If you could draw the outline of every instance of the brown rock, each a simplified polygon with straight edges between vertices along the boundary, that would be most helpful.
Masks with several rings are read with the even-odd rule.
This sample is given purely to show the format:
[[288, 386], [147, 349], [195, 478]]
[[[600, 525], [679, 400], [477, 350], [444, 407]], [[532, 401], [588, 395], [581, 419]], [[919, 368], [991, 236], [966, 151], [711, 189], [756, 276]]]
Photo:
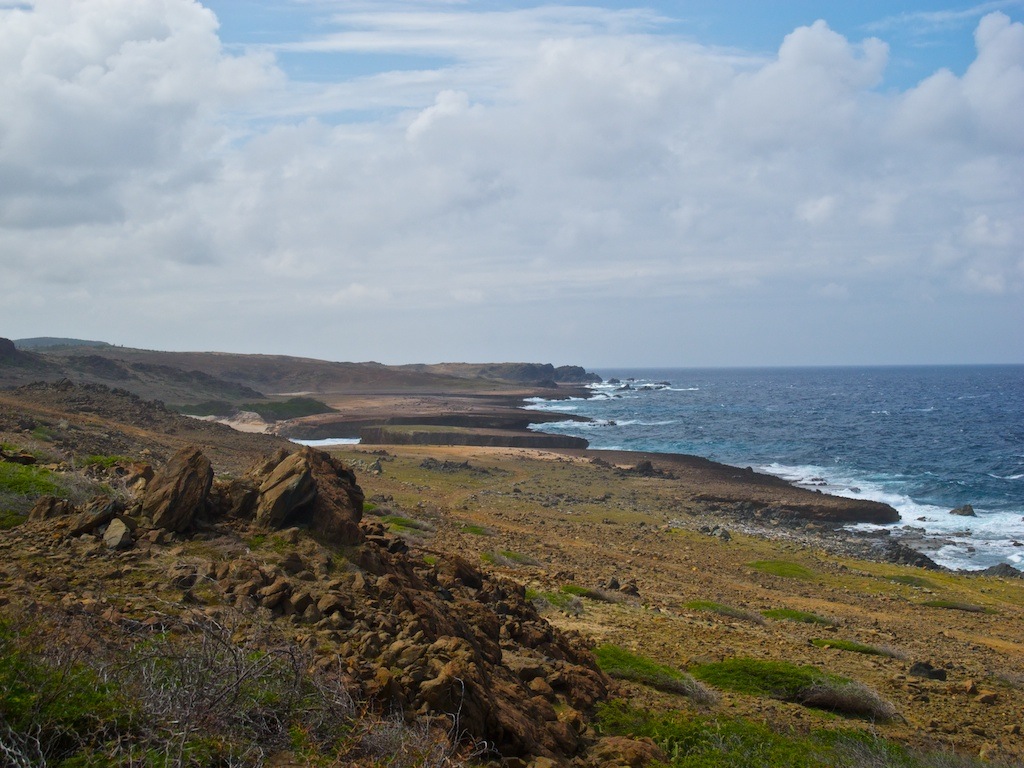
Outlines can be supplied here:
[[988, 705], [995, 704], [998, 700], [998, 695], [996, 692], [987, 690], [980, 690], [976, 700], [979, 703]]
[[540, 677], [536, 677], [528, 683], [528, 688], [533, 692], [542, 696], [549, 697], [553, 695], [554, 691], [547, 681]]
[[103, 537], [104, 544], [111, 549], [120, 550], [132, 548], [133, 543], [132, 534], [130, 528], [121, 518], [116, 518], [111, 521], [106, 530]]
[[67, 533], [72, 537], [87, 533], [92, 533], [99, 527], [107, 524], [117, 516], [124, 512], [124, 506], [121, 502], [100, 496], [90, 501], [83, 512], [76, 517]]
[[29, 521], [38, 521], [71, 514], [75, 512], [75, 507], [69, 500], [63, 499], [59, 499], [50, 495], [44, 495], [39, 498], [29, 513], [27, 519]]
[[303, 454], [299, 452], [286, 457], [273, 469], [259, 487], [259, 497], [256, 508], [255, 521], [257, 525], [267, 528], [278, 528], [292, 515], [312, 503], [317, 493], [317, 486], [311, 472], [309, 464]]
[[590, 757], [596, 764], [619, 765], [627, 765], [631, 768], [642, 768], [654, 762], [667, 762], [667, 755], [650, 739], [633, 739], [612, 736], [601, 738], [598, 742], [590, 751]]
[[181, 533], [191, 526], [196, 515], [205, 509], [208, 497], [213, 481], [213, 471], [209, 461], [198, 448], [190, 447], [181, 450], [173, 456], [165, 467], [149, 482], [143, 502], [143, 514], [152, 520], [154, 526]]
[[363, 535], [359, 523], [362, 517], [364, 494], [356, 481], [355, 474], [339, 460], [322, 451], [307, 448], [302, 451], [308, 461], [317, 484], [318, 494], [313, 504], [311, 529], [330, 543], [341, 545], [354, 545], [363, 541]]

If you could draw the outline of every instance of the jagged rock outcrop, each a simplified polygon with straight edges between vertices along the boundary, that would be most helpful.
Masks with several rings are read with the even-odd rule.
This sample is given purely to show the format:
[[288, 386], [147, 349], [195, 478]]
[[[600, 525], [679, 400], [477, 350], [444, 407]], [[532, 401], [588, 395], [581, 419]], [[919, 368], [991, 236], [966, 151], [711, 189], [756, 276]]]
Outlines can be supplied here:
[[339, 460], [322, 451], [305, 448], [291, 455], [278, 455], [255, 471], [255, 480], [260, 481], [255, 510], [255, 521], [258, 526], [273, 529], [296, 523], [306, 523], [313, 533], [334, 544], [348, 545], [360, 542], [363, 536], [358, 525], [362, 515], [364, 494], [356, 482], [354, 473]]
[[165, 467], [156, 473], [148, 484], [142, 506], [143, 514], [150, 519], [155, 527], [181, 533], [191, 527], [196, 516], [205, 510], [214, 476], [210, 462], [198, 448], [186, 447], [174, 454]]
[[44, 520], [56, 517], [60, 517], [74, 513], [76, 507], [68, 500], [55, 497], [51, 495], [45, 495], [38, 498], [28, 515], [27, 520], [31, 522]]
[[274, 567], [259, 564], [247, 555], [225, 563], [181, 564], [171, 575], [179, 587], [187, 590], [200, 578], [239, 607], [256, 606], [300, 626], [307, 626], [337, 644], [336, 658], [365, 695], [389, 708], [453, 717], [464, 735], [492, 744], [503, 755], [543, 755], [563, 760], [578, 753], [585, 744], [586, 719], [582, 714], [607, 694], [609, 683], [581, 643], [555, 631], [526, 599], [523, 586], [482, 572], [457, 555], [432, 566], [391, 546], [393, 538], [376, 522], [364, 525], [365, 542], [350, 554], [350, 568], [339, 569], [307, 545], [304, 556], [292, 550]]
[[296, 453], [285, 457], [272, 469], [259, 487], [259, 495], [255, 515], [255, 524], [267, 528], [279, 528], [289, 516], [310, 505], [316, 497], [317, 487], [308, 462], [304, 456]]

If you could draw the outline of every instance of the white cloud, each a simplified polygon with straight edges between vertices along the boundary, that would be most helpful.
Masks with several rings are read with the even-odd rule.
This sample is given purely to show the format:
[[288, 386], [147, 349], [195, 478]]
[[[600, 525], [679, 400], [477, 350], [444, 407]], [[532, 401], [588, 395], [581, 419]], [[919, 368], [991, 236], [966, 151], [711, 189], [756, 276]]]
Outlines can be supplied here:
[[[0, 103], [13, 106], [0, 111], [0, 255], [0, 282], [19, 288], [10, 310], [38, 319], [38, 307], [25, 297], [45, 290], [68, 298], [61, 311], [104, 318], [94, 303], [117, 301], [134, 285], [147, 293], [135, 306], [141, 332], [158, 330], [161, 314], [186, 304], [217, 323], [225, 347], [255, 338], [294, 338], [279, 329], [311, 306], [338, 322], [362, 316], [367, 305], [386, 303], [392, 312], [375, 326], [376, 339], [413, 339], [428, 318], [472, 326], [482, 337], [520, 311], [577, 316], [606, 302], [719, 302], [734, 294], [800, 302], [802, 297], [913, 296], [923, 280], [947, 301], [974, 289], [1008, 297], [1021, 293], [1024, 90], [1024, 26], [996, 12], [978, 23], [976, 60], [962, 77], [941, 70], [906, 92], [877, 92], [889, 56], [882, 40], [849, 41], [821, 21], [793, 31], [770, 60], [647, 33], [660, 23], [653, 13], [563, 6], [484, 14], [454, 3], [443, 13], [336, 10], [333, 30], [293, 48], [437, 55], [439, 65], [321, 84], [286, 82], [269, 52], [225, 53], [212, 14], [190, 0], [41, 0], [28, 9], [0, 10]], [[88, 303], [61, 285], [88, 291]]]

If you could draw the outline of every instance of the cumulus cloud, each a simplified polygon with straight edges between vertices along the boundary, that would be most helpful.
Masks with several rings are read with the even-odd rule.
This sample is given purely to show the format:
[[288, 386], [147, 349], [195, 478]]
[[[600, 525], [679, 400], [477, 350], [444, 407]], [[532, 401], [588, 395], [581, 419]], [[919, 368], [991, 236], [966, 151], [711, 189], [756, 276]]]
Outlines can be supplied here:
[[[977, 24], [975, 61], [961, 77], [942, 69], [904, 92], [880, 91], [889, 51], [882, 39], [848, 40], [822, 20], [791, 32], [772, 58], [716, 49], [664, 34], [657, 14], [576, 6], [482, 13], [454, 3], [437, 12], [337, 10], [321, 38], [238, 53], [224, 50], [214, 14], [191, 0], [40, 0], [27, 7], [0, 7], [0, 102], [11, 107], [0, 111], [0, 252], [20, 256], [0, 262], [0, 278], [26, 296], [71, 280], [89, 299], [68, 295], [67, 312], [96, 313], [94, 304], [141, 286], [149, 299], [132, 306], [142, 330], [158, 332], [161, 316], [186, 302], [206, 317], [222, 317], [218, 346], [246, 346], [256, 327], [264, 340], [293, 338], [279, 329], [312, 305], [343, 324], [370, 305], [392, 313], [377, 329], [376, 344], [390, 327], [395, 357], [409, 359], [424, 317], [491, 331], [521, 310], [560, 320], [567, 306], [583, 313], [603, 304], [706, 302], [739, 295], [844, 298], [851, 305], [862, 290], [953, 296], [978, 290], [1012, 297], [1022, 291], [1024, 92], [1024, 26], [996, 11]], [[289, 82], [275, 64], [274, 52], [394, 53], [436, 57], [435, 64], [324, 83]], [[8, 305], [36, 319], [40, 310], [25, 297]]]

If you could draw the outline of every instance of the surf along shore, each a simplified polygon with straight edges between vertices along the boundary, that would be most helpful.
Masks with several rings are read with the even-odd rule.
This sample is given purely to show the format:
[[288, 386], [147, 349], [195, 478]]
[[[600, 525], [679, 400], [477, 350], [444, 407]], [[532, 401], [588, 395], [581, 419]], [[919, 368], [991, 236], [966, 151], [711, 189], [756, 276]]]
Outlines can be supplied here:
[[[949, 751], [1019, 764], [1024, 757], [1020, 695], [1024, 687], [1024, 583], [1017, 579], [961, 574], [894, 563], [913, 554], [890, 550], [881, 539], [843, 531], [842, 522], [892, 513], [888, 508], [796, 488], [776, 478], [694, 457], [508, 444], [448, 445], [396, 441], [331, 448], [331, 454], [352, 468], [366, 500], [362, 527], [371, 533], [365, 551], [402, 540], [412, 563], [444, 563], [455, 557], [523, 585], [526, 597], [552, 625], [591, 648], [616, 680], [608, 698], [659, 713], [703, 719], [727, 730], [739, 722], [759, 724], [790, 739], [822, 738], [821, 733], [860, 731], [868, 741], [879, 735], [925, 751]], [[0, 415], [10, 414], [4, 440], [21, 448], [146, 457], [159, 469], [180, 446], [201, 444], [219, 471], [236, 472], [285, 442], [269, 435], [245, 435], [150, 408], [130, 399], [59, 386], [0, 396]], [[892, 706], [892, 717], [852, 717], [768, 690], [750, 691], [709, 682], [710, 695], [703, 703], [613, 670], [614, 656], [626, 652], [679, 673], [747, 661], [804, 665], [853, 681]], [[441, 442], [449, 431], [481, 440], [521, 434], [508, 424], [523, 417], [517, 405], [535, 389], [483, 393], [416, 392], [316, 394], [340, 413], [323, 416], [363, 428], [379, 427], [381, 419], [406, 419], [396, 426]], [[45, 529], [30, 525], [7, 538], [19, 574], [36, 574], [34, 558], [50, 551]], [[174, 559], [208, 557], [213, 539], [177, 537], [150, 550]], [[272, 534], [260, 543], [249, 537], [238, 558], [290, 557]], [[543, 684], [558, 686], [557, 674], [530, 681], [534, 695], [553, 698]], [[99, 565], [107, 563], [101, 542], [79, 541]], [[182, 606], [217, 597], [188, 591], [179, 596]], [[108, 599], [91, 587], [81, 605]], [[147, 564], [137, 542], [131, 556]]]
[[[523, 583], [552, 624], [581, 634], [598, 646], [622, 647], [678, 669], [748, 657], [812, 665], [868, 685], [896, 706], [900, 718], [871, 728], [915, 747], [951, 749], [990, 756], [1024, 757], [1021, 716], [1009, 700], [1018, 700], [1024, 675], [1024, 585], [1019, 580], [948, 572], [883, 533], [868, 534], [846, 530], [848, 522], [896, 522], [898, 513], [883, 503], [832, 496], [750, 470], [685, 455], [595, 450], [553, 442], [561, 437], [527, 431], [527, 424], [567, 415], [523, 410], [525, 397], [553, 397], [551, 391], [522, 390], [471, 397], [432, 393], [324, 397], [345, 416], [313, 417], [298, 427], [310, 437], [347, 436], [334, 430], [343, 422], [364, 444], [330, 449], [357, 468], [373, 514], [426, 555], [451, 550]], [[720, 707], [726, 712], [799, 732], [850, 725], [769, 696], [725, 693]], [[658, 710], [680, 708], [679, 697], [623, 682], [629, 700]], [[589, 396], [589, 389], [559, 391], [562, 396]], [[935, 678], [920, 676], [931, 667]]]

